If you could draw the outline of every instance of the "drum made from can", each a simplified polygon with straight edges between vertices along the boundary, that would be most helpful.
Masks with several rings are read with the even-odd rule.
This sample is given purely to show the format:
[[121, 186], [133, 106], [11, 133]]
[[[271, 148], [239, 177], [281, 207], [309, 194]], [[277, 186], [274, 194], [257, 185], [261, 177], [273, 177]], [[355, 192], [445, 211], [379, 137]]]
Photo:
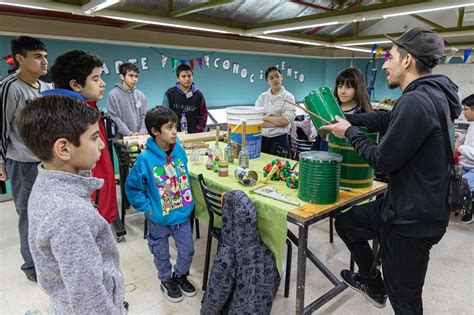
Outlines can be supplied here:
[[[340, 182], [341, 187], [354, 188], [362, 188], [371, 187], [373, 183], [374, 171], [362, 157], [360, 157], [352, 146], [350, 140], [346, 138], [340, 139], [331, 134], [329, 136], [328, 151], [342, 155]], [[366, 128], [360, 127], [358, 128], [371, 140], [375, 143], [377, 143], [379, 134], [375, 132], [369, 132]]]
[[330, 204], [336, 202], [339, 196], [339, 185], [342, 156], [335, 153], [320, 151], [310, 151], [300, 153], [299, 180], [298, 198], [306, 202], [316, 204]]

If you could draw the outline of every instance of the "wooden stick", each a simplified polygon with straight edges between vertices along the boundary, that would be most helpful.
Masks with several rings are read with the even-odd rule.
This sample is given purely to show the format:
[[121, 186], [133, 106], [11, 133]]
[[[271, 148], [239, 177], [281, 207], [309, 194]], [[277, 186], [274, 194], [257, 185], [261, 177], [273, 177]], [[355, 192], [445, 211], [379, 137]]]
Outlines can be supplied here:
[[299, 108], [300, 109], [313, 116], [326, 123], [327, 124], [331, 125], [332, 123], [328, 121], [322, 117], [312, 112], [301, 106], [286, 99], [284, 99], [284, 101], [294, 106]]
[[219, 144], [219, 140], [220, 126], [218, 126], [216, 127], [215, 142], [216, 146], [220, 145]]

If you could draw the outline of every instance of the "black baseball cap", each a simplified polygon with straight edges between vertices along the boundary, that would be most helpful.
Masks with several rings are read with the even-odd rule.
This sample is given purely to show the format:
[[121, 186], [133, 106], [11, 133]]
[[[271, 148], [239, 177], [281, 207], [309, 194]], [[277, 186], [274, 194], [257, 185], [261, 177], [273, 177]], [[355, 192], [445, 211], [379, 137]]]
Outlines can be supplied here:
[[384, 34], [387, 38], [397, 45], [404, 49], [423, 63], [430, 68], [434, 68], [439, 63], [444, 51], [444, 41], [438, 34], [428, 29], [420, 27], [414, 27], [403, 34], [396, 40]]

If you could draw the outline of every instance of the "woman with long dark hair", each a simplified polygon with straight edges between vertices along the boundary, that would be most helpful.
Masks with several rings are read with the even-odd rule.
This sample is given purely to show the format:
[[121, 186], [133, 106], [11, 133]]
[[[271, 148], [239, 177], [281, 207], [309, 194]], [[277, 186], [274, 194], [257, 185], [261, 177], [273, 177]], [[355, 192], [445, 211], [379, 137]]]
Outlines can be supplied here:
[[334, 94], [343, 112], [349, 114], [372, 112], [373, 111], [364, 78], [360, 70], [356, 68], [349, 68], [340, 72], [337, 77], [334, 90]]
[[[334, 93], [336, 99], [344, 114], [353, 114], [364, 113], [373, 111], [368, 93], [366, 84], [362, 72], [356, 68], [347, 68], [340, 72], [336, 78]], [[328, 150], [328, 143], [319, 135], [312, 147], [313, 150], [326, 151]]]

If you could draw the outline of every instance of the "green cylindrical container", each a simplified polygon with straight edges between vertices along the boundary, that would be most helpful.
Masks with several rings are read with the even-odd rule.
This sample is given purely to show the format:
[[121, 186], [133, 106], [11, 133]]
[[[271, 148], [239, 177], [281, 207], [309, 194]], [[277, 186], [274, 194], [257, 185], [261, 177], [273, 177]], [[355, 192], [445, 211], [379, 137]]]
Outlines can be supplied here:
[[[342, 111], [331, 90], [327, 87], [321, 87], [311, 92], [304, 98], [304, 102], [307, 109], [316, 114], [320, 116], [330, 122], [334, 121], [337, 114], [340, 118], [345, 118], [345, 117]], [[329, 133], [329, 131], [320, 130], [320, 126], [321, 127], [327, 124], [325, 122], [311, 115], [310, 116], [319, 134], [323, 135]]]
[[340, 164], [342, 160], [342, 156], [334, 153], [321, 151], [309, 151], [300, 153], [299, 181], [298, 198], [308, 203], [321, 204], [330, 204], [337, 201], [339, 194]]
[[[346, 138], [340, 139], [331, 134], [329, 136], [328, 151], [342, 155], [340, 182], [341, 187], [354, 188], [362, 188], [371, 187], [373, 183], [374, 172], [364, 159], [360, 157], [352, 146], [350, 141]], [[358, 128], [371, 140], [376, 144], [378, 141], [378, 133], [374, 132], [369, 132], [366, 128], [360, 127]]]

